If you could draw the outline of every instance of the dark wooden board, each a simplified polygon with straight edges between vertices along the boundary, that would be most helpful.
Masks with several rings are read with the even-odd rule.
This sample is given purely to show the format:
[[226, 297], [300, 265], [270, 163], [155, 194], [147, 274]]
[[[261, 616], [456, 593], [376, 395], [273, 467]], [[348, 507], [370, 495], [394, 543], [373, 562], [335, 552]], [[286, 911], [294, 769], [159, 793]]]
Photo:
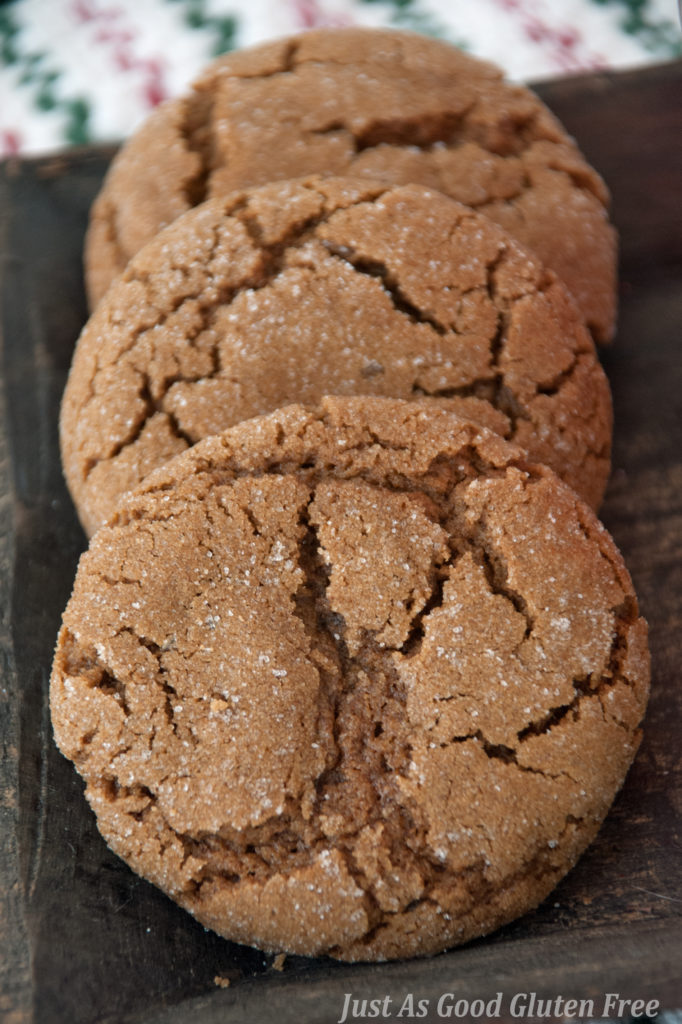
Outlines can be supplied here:
[[[629, 777], [593, 847], [541, 908], [490, 937], [430, 960], [382, 965], [347, 965], [290, 957], [280, 974], [269, 957], [210, 935], [108, 851], [96, 830], [77, 775], [53, 746], [46, 692], [54, 641], [84, 540], [60, 475], [57, 434], [58, 406], [75, 340], [86, 316], [80, 255], [87, 212], [113, 151], [93, 148], [50, 159], [6, 163], [0, 174], [0, 320], [3, 386], [0, 397], [0, 1020], [43, 1024], [268, 1022], [322, 1024], [339, 1020], [345, 992], [377, 1000], [391, 995], [394, 1012], [406, 993], [431, 1000], [431, 1021], [441, 992], [488, 999], [503, 990], [505, 1009], [515, 992], [594, 998], [597, 1017], [606, 992], [660, 1001], [662, 1008], [682, 1007], [682, 726], [682, 353], [682, 64], [621, 75], [603, 75], [541, 85], [538, 90], [575, 135], [614, 191], [614, 216], [622, 237], [621, 321], [616, 344], [602, 355], [614, 389], [616, 424], [613, 476], [602, 515], [627, 559], [651, 629], [653, 688], [644, 741]], [[232, 979], [228, 989], [215, 987], [215, 975]]]

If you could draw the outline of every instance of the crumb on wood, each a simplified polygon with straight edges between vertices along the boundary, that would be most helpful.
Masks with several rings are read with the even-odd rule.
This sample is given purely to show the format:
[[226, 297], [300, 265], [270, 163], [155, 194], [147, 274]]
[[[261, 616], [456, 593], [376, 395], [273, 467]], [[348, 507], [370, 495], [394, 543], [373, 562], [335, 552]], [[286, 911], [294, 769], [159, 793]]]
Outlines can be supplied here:
[[274, 970], [279, 971], [283, 971], [284, 965], [286, 958], [286, 953], [278, 953], [274, 958], [271, 966]]
[[231, 979], [227, 977], [216, 975], [214, 978], [214, 984], [219, 987], [224, 988], [229, 987], [231, 983]]

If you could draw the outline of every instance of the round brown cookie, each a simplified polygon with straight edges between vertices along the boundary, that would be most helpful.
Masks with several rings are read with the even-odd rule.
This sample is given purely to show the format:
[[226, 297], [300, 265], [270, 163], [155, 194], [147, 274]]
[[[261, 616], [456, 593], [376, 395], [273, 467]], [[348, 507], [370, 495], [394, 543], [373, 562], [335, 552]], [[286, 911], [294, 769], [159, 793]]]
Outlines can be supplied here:
[[86, 250], [87, 283], [93, 306], [131, 257], [162, 228], [192, 206], [208, 198], [271, 181], [318, 173], [368, 177], [395, 183], [415, 182], [438, 189], [487, 215], [530, 249], [568, 285], [597, 341], [610, 339], [614, 327], [616, 239], [607, 217], [608, 194], [604, 184], [548, 109], [526, 88], [504, 82], [498, 68], [463, 53], [446, 43], [407, 32], [355, 28], [344, 30], [320, 30], [230, 54], [210, 65], [188, 96], [167, 103], [154, 113], [117, 156], [94, 207]]
[[328, 178], [272, 184], [201, 205], [154, 238], [135, 258], [99, 306], [80, 337], [64, 398], [61, 423], [62, 453], [66, 476], [85, 528], [90, 532], [105, 521], [119, 495], [137, 484], [147, 472], [184, 448], [237, 422], [295, 401], [317, 402], [323, 394], [374, 394], [446, 404], [523, 445], [535, 460], [547, 463], [597, 508], [610, 470], [611, 396], [590, 337], [563, 285], [491, 222], [441, 194], [416, 186], [390, 186], [354, 180]]
[[207, 439], [149, 476], [93, 539], [81, 562], [59, 639], [51, 683], [52, 715], [58, 744], [82, 774], [102, 833], [113, 850], [211, 928], [234, 940], [277, 950], [361, 960], [426, 955], [489, 931], [541, 902], [593, 838], [635, 753], [649, 687], [646, 630], [621, 556], [594, 514], [548, 468], [529, 465], [522, 450], [444, 410], [378, 398], [330, 398], [313, 411], [294, 405]]

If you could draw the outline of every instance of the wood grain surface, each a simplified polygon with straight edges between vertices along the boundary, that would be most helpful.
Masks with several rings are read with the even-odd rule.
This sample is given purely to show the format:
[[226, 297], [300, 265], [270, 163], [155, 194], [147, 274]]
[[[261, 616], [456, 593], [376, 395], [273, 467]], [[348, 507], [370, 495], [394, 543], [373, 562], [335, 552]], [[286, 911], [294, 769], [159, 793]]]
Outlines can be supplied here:
[[[202, 928], [110, 853], [97, 832], [79, 778], [53, 745], [46, 690], [57, 629], [85, 541], [61, 477], [57, 432], [58, 407], [75, 341], [86, 316], [80, 253], [88, 210], [113, 151], [95, 148], [49, 159], [5, 163], [0, 172], [0, 321], [3, 388], [0, 395], [0, 1020], [9, 1024], [120, 1024], [195, 1024], [328, 1023], [339, 1020], [345, 992], [372, 999], [392, 996], [394, 1008], [408, 992], [431, 1001], [430, 1021], [441, 992], [487, 999], [502, 990], [505, 1009], [515, 992], [594, 999], [598, 1016], [606, 992], [661, 1001], [661, 1009], [682, 1007], [682, 675], [682, 64], [639, 72], [566, 80], [537, 87], [611, 186], [622, 249], [620, 326], [616, 342], [602, 357], [614, 391], [616, 427], [612, 478], [602, 516], [628, 561], [649, 624], [653, 663], [652, 693], [643, 747], [594, 845], [541, 908], [490, 937], [430, 960], [354, 966], [290, 956], [278, 972], [271, 956], [226, 942]], [[230, 980], [229, 988], [216, 986], [215, 976]]]

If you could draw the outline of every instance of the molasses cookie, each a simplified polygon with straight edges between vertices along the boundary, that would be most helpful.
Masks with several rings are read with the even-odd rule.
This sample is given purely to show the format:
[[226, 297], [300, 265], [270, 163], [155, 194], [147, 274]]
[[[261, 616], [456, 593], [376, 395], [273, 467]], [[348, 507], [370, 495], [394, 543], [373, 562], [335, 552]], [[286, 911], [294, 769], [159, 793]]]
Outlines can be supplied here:
[[105, 521], [119, 495], [136, 485], [149, 471], [192, 444], [239, 421], [294, 402], [315, 403], [325, 394], [374, 394], [446, 405], [521, 444], [534, 459], [548, 464], [595, 507], [600, 503], [609, 471], [611, 412], [609, 388], [589, 335], [565, 287], [492, 222], [441, 194], [418, 186], [392, 186], [356, 180], [325, 178], [272, 184], [203, 204], [180, 218], [146, 245], [114, 284], [82, 332], [61, 408], [61, 439], [65, 475], [88, 533]]
[[493, 219], [566, 282], [596, 340], [609, 340], [614, 326], [616, 241], [607, 216], [608, 196], [604, 184], [548, 109], [526, 88], [505, 82], [498, 68], [463, 53], [445, 42], [402, 31], [355, 29], [315, 31], [230, 54], [212, 63], [187, 96], [164, 104], [128, 142], [113, 163], [93, 211], [86, 251], [87, 282], [93, 306], [133, 255], [159, 231], [187, 209], [204, 200], [271, 181], [318, 173], [371, 178], [399, 184], [415, 182], [445, 193]]
[[494, 929], [540, 903], [593, 839], [637, 749], [648, 686], [646, 627], [620, 554], [589, 508], [547, 468], [529, 465], [522, 450], [442, 409], [380, 398], [330, 398], [314, 410], [294, 406], [248, 421], [204, 441], [151, 474], [95, 536], [82, 560], [60, 634], [50, 686], [56, 742], [81, 772], [102, 833], [113, 850], [209, 927], [231, 939], [269, 949], [359, 961], [430, 954]]

